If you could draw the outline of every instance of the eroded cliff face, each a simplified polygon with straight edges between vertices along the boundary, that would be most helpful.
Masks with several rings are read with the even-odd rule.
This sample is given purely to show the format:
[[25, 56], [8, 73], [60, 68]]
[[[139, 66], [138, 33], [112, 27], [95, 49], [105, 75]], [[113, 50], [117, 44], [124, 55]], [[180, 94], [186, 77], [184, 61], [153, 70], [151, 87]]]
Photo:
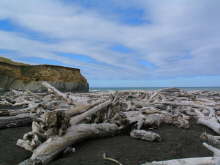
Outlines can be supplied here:
[[79, 69], [64, 67], [60, 66], [46, 65], [29, 65], [10, 61], [10, 62], [4, 58], [0, 58], [0, 88], [6, 89], [6, 90], [10, 89], [14, 89], [23, 90], [25, 89], [33, 91], [44, 91], [45, 89], [41, 84], [42, 81], [46, 81], [58, 89], [62, 91], [81, 92], [86, 92], [89, 90], [89, 86], [86, 79], [82, 76]]

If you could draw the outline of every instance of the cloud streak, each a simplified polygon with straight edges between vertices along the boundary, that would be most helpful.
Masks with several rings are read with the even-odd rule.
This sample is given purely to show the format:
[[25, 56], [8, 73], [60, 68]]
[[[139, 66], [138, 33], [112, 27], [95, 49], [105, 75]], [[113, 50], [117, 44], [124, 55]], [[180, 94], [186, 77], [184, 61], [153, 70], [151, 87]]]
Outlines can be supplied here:
[[[49, 59], [52, 64], [60, 63], [62, 65], [77, 67], [81, 69], [91, 82], [96, 82], [102, 86], [109, 86], [110, 79], [120, 86], [122, 80], [126, 86], [135, 86], [135, 84], [146, 84], [146, 86], [156, 86], [153, 84], [168, 86], [169, 84], [175, 86], [185, 79], [196, 81], [196, 77], [212, 77], [212, 80], [216, 80], [212, 85], [218, 85], [220, 82], [218, 77], [220, 74], [220, 43], [220, 23], [218, 20], [220, 3], [216, 0], [211, 1], [203, 0], [187, 1], [172, 0], [168, 2], [160, 0], [156, 1], [150, 0], [146, 1], [142, 0], [137, 1], [131, 0], [121, 1], [109, 0], [107, 5], [97, 2], [92, 5], [90, 1], [82, 3], [78, 1], [75, 3], [71, 1], [49, 0], [28, 0], [20, 0], [19, 3], [14, 0], [0, 0], [0, 22], [6, 20], [12, 24], [6, 25], [14, 28], [4, 28], [4, 23], [0, 24], [0, 55], [27, 62], [32, 58], [42, 59], [41, 63]], [[7, 54], [1, 53], [1, 49], [6, 49], [13, 52]], [[201, 85], [210, 85], [205, 80]], [[172, 79], [176, 81], [169, 81]]]

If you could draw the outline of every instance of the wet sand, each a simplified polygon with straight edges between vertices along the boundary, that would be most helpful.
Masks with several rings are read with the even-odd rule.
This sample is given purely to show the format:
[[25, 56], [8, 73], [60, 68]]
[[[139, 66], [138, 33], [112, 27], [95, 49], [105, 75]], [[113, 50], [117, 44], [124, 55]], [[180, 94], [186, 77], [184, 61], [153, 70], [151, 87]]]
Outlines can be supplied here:
[[[201, 145], [202, 143], [199, 138], [202, 132], [206, 131], [213, 133], [208, 129], [199, 125], [193, 124], [190, 129], [182, 129], [171, 126], [166, 125], [162, 125], [157, 132], [162, 136], [162, 142], [147, 142], [130, 138], [128, 135], [123, 135], [115, 137], [111, 137], [102, 139], [92, 139], [85, 141], [81, 143], [76, 146], [76, 152], [71, 154], [63, 155], [54, 161], [49, 164], [53, 165], [115, 165], [109, 161], [103, 160], [102, 155], [104, 152], [110, 157], [114, 158], [118, 160], [125, 165], [139, 165], [147, 161], [172, 159], [190, 157], [197, 157], [210, 156], [213, 154]], [[28, 127], [23, 127], [19, 128], [15, 128], [0, 130], [0, 165], [14, 165], [29, 157], [30, 157], [31, 153], [19, 148], [15, 144], [18, 138], [22, 137], [24, 133], [28, 132], [31, 129]]]

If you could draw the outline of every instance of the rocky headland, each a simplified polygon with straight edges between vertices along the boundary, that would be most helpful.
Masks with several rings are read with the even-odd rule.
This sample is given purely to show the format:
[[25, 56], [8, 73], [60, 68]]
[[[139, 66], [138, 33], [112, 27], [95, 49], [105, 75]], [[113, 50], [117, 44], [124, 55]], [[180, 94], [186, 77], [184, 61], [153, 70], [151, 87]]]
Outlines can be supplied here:
[[11, 60], [6, 58], [0, 57], [0, 88], [7, 90], [13, 89], [20, 90], [43, 91], [46, 89], [42, 85], [42, 81], [44, 81], [48, 82], [55, 87], [60, 90], [66, 92], [86, 92], [89, 90], [89, 86], [86, 79], [81, 74], [79, 69], [60, 66], [50, 65], [30, 65], [16, 62], [12, 61]]

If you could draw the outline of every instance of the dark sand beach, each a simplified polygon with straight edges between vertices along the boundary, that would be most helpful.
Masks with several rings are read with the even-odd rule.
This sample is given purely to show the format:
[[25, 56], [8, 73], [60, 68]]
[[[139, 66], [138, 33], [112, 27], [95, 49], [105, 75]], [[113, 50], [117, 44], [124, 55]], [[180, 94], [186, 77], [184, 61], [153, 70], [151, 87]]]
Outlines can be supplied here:
[[[118, 160], [125, 165], [139, 165], [147, 161], [173, 159], [189, 157], [197, 157], [210, 156], [213, 154], [202, 146], [202, 142], [200, 141], [199, 137], [203, 131], [211, 132], [206, 128], [197, 124], [193, 123], [189, 129], [182, 129], [171, 126], [165, 125], [161, 125], [158, 131], [163, 139], [162, 142], [149, 142], [133, 139], [127, 135], [123, 135], [119, 136], [101, 139], [91, 139], [83, 142], [76, 146], [76, 151], [77, 152], [65, 155], [62, 155], [54, 161], [49, 164], [54, 165], [114, 165], [114, 163], [102, 159], [102, 154], [105, 152], [108, 156]], [[28, 132], [31, 129], [28, 127], [22, 127], [16, 128], [4, 129], [0, 131], [0, 165], [14, 165], [29, 157], [30, 157], [31, 153], [24, 150], [20, 148], [15, 145], [18, 138], [22, 137], [24, 133]]]

